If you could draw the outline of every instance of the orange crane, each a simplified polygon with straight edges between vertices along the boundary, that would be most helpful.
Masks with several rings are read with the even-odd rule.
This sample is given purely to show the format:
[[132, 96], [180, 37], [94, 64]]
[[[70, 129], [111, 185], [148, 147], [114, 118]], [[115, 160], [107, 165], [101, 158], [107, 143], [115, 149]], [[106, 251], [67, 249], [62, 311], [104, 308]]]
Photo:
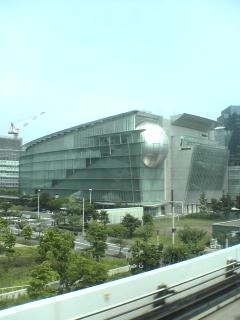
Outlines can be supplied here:
[[16, 127], [14, 123], [12, 122], [11, 121], [10, 127], [8, 133], [9, 134], [15, 135], [14, 136], [14, 138], [18, 138], [19, 133], [21, 130], [23, 128], [29, 125], [32, 121], [36, 120], [39, 116], [41, 116], [45, 114], [44, 110], [43, 112], [40, 113], [30, 118], [28, 118], [28, 121], [24, 122], [20, 127]]

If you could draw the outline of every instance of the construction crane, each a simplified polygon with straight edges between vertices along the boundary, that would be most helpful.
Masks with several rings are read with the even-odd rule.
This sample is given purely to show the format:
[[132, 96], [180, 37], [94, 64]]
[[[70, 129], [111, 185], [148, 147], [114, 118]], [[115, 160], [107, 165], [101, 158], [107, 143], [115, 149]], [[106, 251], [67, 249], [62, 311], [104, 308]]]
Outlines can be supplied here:
[[29, 121], [24, 122], [21, 126], [17, 127], [15, 125], [13, 122], [11, 122], [10, 127], [8, 131], [8, 134], [14, 135], [14, 138], [18, 138], [19, 132], [20, 134], [21, 129], [29, 125], [32, 121], [36, 120], [39, 116], [41, 116], [45, 114], [44, 110], [43, 112], [40, 113], [32, 117], [27, 119]]

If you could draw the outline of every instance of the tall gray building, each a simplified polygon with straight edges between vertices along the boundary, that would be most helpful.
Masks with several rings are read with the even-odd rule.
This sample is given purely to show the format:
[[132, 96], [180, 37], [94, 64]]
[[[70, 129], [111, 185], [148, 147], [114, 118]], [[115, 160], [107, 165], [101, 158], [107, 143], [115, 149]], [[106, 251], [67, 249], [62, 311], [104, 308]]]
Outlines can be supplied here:
[[221, 132], [221, 136], [224, 137], [225, 144], [229, 150], [229, 156], [228, 179], [228, 192], [232, 199], [235, 200], [236, 196], [240, 195], [240, 106], [229, 106], [221, 112], [221, 116], [218, 119], [219, 123], [223, 126]]

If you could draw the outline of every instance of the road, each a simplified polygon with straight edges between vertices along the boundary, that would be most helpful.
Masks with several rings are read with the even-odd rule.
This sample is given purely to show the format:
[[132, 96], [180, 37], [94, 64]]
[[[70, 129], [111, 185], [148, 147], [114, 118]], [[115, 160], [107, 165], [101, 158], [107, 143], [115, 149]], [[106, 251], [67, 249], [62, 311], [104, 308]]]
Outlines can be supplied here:
[[[89, 241], [88, 243], [82, 236], [78, 236], [75, 241], [75, 250], [82, 250], [87, 248], [90, 247]], [[107, 248], [106, 253], [110, 255], [116, 255], [119, 253], [120, 249], [121, 248], [117, 245], [112, 243], [107, 242]], [[129, 257], [129, 251], [128, 253], [129, 248], [128, 247], [124, 247], [121, 252], [127, 257]]]

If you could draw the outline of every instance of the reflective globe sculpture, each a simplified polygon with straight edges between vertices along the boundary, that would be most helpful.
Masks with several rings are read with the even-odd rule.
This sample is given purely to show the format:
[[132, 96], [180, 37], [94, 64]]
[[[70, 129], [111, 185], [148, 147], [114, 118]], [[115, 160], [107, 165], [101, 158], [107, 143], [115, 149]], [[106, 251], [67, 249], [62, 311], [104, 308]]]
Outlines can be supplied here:
[[168, 153], [169, 144], [168, 139], [168, 137], [164, 130], [157, 124], [148, 122], [144, 122], [146, 123], [142, 123], [136, 127], [136, 130], [142, 130], [141, 134], [143, 143], [142, 151], [143, 157], [143, 161], [146, 166], [149, 167], [153, 168], [158, 166], [160, 162], [162, 162], [166, 157]]

